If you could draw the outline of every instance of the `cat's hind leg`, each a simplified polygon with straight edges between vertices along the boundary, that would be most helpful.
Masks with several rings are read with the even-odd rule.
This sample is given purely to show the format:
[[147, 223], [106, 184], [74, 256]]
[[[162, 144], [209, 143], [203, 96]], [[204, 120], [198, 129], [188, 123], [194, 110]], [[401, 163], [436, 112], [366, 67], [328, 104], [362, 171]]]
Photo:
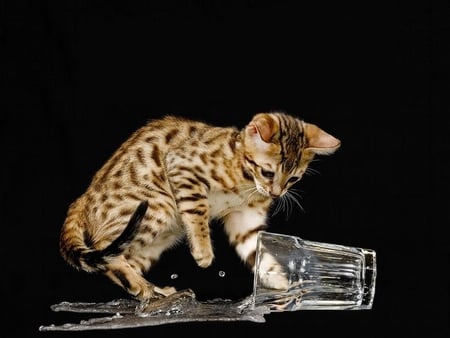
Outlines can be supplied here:
[[104, 274], [116, 284], [122, 287], [124, 290], [135, 298], [141, 301], [147, 301], [151, 299], [159, 298], [168, 296], [176, 292], [176, 289], [172, 287], [158, 287], [151, 283], [143, 277], [142, 273], [137, 269], [132, 267], [122, 254], [111, 260], [107, 265], [107, 270]]

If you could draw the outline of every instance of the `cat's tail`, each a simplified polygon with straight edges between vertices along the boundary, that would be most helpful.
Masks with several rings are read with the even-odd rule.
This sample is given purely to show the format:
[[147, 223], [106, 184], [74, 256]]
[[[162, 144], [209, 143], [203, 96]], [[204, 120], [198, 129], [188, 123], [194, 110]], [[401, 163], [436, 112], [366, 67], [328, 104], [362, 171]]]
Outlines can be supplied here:
[[139, 230], [140, 225], [145, 214], [148, 208], [148, 201], [142, 201], [132, 215], [127, 225], [122, 233], [110, 244], [102, 250], [97, 250], [90, 248], [84, 242], [82, 246], [68, 245], [62, 235], [60, 245], [61, 254], [69, 264], [73, 266], [77, 269], [81, 269], [90, 272], [101, 272], [105, 270], [105, 265], [108, 259], [120, 255], [123, 251], [135, 237]]

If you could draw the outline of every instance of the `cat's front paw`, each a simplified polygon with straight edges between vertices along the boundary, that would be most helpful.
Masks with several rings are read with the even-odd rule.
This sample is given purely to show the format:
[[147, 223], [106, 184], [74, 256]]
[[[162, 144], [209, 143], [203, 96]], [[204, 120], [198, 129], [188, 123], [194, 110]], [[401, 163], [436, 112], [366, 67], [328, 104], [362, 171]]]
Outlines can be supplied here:
[[289, 281], [288, 276], [284, 268], [278, 263], [274, 257], [269, 254], [265, 253], [262, 257], [259, 267], [258, 275], [259, 279], [263, 286], [267, 288], [287, 291], [290, 285]]
[[273, 289], [283, 291], [287, 291], [289, 288], [289, 281], [286, 275], [273, 271], [274, 272], [269, 272], [266, 274], [262, 276], [260, 276], [260, 281], [264, 287], [271, 289]]
[[212, 263], [214, 259], [214, 256], [213, 251], [211, 247], [207, 248], [203, 248], [198, 250], [192, 249], [191, 253], [196, 262], [199, 267], [205, 268], [209, 267]]

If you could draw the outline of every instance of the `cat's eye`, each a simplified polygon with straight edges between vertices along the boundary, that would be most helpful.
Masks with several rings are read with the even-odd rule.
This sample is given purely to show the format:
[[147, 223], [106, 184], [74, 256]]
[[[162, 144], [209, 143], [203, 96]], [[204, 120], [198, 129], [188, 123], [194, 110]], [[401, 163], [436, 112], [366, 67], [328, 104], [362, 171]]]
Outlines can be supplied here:
[[290, 177], [288, 180], [289, 183], [293, 183], [297, 182], [300, 178], [301, 177], [292, 176], [294, 177]]
[[264, 177], [269, 178], [273, 178], [274, 176], [274, 172], [265, 170], [263, 169], [261, 169], [261, 173]]

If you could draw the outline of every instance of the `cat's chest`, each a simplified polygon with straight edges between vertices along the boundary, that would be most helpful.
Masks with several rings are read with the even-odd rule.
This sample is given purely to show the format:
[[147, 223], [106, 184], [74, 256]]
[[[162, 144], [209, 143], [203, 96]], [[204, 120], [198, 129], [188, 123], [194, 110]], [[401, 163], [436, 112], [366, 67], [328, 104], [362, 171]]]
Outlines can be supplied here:
[[221, 217], [234, 209], [244, 206], [248, 197], [242, 194], [228, 191], [227, 192], [221, 191], [213, 191], [208, 194], [208, 199], [210, 207], [210, 216], [213, 218]]

